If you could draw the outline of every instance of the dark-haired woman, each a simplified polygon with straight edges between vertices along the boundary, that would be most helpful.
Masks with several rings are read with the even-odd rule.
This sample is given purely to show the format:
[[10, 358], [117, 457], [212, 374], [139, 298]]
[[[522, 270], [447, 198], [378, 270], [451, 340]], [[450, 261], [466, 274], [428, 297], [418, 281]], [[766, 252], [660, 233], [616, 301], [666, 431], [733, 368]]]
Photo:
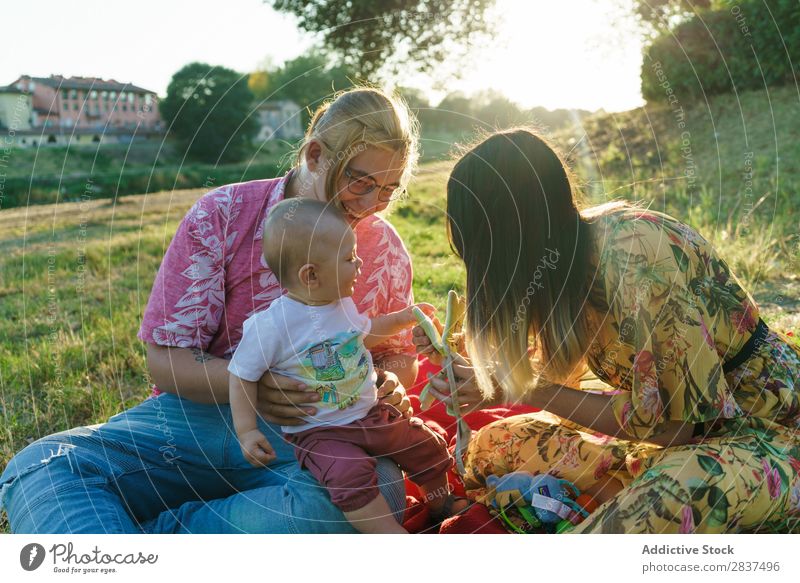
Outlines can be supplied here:
[[[580, 210], [566, 165], [545, 140], [526, 130], [515, 130], [492, 135], [459, 159], [448, 181], [448, 230], [453, 247], [466, 265], [468, 306], [466, 331], [469, 360], [456, 367], [461, 405], [467, 410], [501, 398], [542, 408], [543, 412], [499, 421], [476, 433], [468, 450], [466, 484], [476, 499], [482, 500], [486, 476], [520, 470], [555, 473], [606, 502], [576, 529], [581, 532], [636, 533], [698, 532], [715, 533], [780, 525], [800, 516], [800, 398], [800, 351], [784, 334], [766, 328], [754, 301], [711, 245], [693, 229], [668, 215], [617, 203]], [[582, 391], [577, 380], [588, 369], [615, 390], [603, 393]], [[423, 334], [414, 329], [419, 352], [429, 351]], [[447, 383], [434, 381], [445, 398]]]

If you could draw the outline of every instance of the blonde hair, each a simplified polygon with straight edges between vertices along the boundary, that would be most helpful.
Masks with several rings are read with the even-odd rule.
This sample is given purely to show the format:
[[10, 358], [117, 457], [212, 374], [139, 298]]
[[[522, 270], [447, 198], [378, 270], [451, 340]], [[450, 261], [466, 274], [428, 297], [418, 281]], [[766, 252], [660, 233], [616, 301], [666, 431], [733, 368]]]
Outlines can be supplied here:
[[314, 140], [322, 146], [327, 163], [326, 193], [329, 199], [337, 192], [337, 185], [349, 161], [370, 146], [400, 153], [403, 169], [397, 194], [403, 196], [417, 165], [419, 156], [419, 135], [418, 122], [401, 98], [377, 88], [361, 86], [337, 94], [317, 108], [312, 117], [303, 140], [297, 151], [295, 165], [300, 167], [307, 145]]

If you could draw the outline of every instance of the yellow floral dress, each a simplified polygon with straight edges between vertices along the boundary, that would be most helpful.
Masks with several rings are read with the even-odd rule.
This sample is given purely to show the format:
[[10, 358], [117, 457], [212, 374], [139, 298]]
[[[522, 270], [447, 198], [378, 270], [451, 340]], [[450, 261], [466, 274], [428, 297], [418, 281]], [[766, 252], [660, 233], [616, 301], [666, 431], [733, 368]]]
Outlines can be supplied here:
[[[596, 220], [594, 232], [597, 246], [591, 304], [596, 307], [590, 320], [593, 336], [585, 364], [614, 391], [613, 409], [620, 427], [642, 441], [626, 441], [597, 433], [544, 412], [508, 418], [486, 426], [474, 436], [466, 456], [466, 485], [471, 498], [486, 501], [485, 477], [520, 470], [549, 473], [571, 481], [584, 491], [608, 474], [620, 480], [626, 488], [594, 512], [575, 530], [581, 532], [634, 533], [700, 532], [711, 533], [794, 528], [800, 517], [800, 349], [785, 335], [771, 329], [750, 358], [725, 374], [722, 366], [741, 350], [760, 320], [756, 304], [711, 245], [694, 230], [666, 214], [627, 208]], [[688, 445], [660, 447], [647, 443], [647, 438], [659, 434], [669, 420], [694, 424], [696, 436]]]

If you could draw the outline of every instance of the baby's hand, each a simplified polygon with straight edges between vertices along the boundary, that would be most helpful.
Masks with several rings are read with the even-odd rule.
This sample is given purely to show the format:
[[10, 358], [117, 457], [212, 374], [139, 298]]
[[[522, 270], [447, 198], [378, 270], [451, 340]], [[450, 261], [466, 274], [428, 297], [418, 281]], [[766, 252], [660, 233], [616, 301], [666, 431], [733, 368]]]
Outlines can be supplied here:
[[241, 448], [245, 458], [252, 466], [261, 467], [265, 466], [276, 459], [276, 455], [271, 445], [265, 436], [257, 428], [238, 436]]
[[433, 320], [436, 309], [433, 305], [426, 303], [417, 303], [397, 312], [398, 317], [405, 328], [418, 325], [418, 322], [412, 311], [415, 307], [420, 309], [425, 314]]

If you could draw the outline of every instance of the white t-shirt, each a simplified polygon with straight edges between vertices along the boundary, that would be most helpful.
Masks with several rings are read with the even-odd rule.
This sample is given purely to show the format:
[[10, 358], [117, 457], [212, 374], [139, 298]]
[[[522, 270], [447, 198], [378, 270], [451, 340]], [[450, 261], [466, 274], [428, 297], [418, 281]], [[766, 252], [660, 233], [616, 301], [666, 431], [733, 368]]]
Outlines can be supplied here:
[[315, 389], [321, 396], [321, 400], [313, 404], [317, 409], [317, 415], [304, 417], [308, 424], [300, 426], [281, 427], [284, 432], [293, 433], [324, 425], [345, 425], [364, 417], [377, 401], [376, 379], [371, 356], [362, 339], [371, 329], [371, 319], [359, 313], [352, 299], [347, 297], [323, 306], [306, 305], [284, 295], [272, 302], [268, 308], [249, 317], [243, 324], [243, 336], [229, 364], [228, 371], [245, 380], [256, 382], [268, 370], [296, 379]]

